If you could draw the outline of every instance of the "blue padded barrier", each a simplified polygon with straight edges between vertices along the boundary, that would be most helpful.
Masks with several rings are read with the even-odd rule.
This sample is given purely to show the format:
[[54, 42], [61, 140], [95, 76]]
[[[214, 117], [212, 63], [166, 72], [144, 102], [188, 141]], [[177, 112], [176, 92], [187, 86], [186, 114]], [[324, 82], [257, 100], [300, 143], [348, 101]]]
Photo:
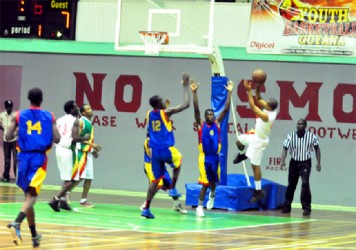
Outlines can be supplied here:
[[[252, 209], [270, 210], [279, 208], [283, 206], [286, 189], [286, 186], [276, 183], [266, 179], [262, 179], [262, 189], [265, 191], [266, 195], [262, 200], [251, 205], [249, 202], [253, 194], [254, 186], [253, 176], [249, 176], [252, 187], [248, 187], [245, 176], [241, 174], [229, 174], [227, 177], [227, 185], [225, 186], [221, 185], [217, 186], [214, 208], [219, 209], [225, 209], [233, 211], [238, 211]], [[186, 183], [186, 206], [197, 206], [201, 185], [197, 183]], [[208, 200], [209, 188], [204, 200], [204, 205], [205, 207]]]

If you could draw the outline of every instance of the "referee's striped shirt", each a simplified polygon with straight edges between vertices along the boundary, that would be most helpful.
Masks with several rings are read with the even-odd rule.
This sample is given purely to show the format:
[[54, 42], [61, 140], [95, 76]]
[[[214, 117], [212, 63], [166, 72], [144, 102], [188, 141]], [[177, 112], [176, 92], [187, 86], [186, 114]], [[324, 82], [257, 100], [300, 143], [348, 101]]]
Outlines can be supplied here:
[[315, 146], [319, 145], [319, 142], [317, 136], [312, 133], [308, 131], [305, 131], [305, 133], [303, 137], [298, 137], [297, 132], [298, 131], [294, 131], [287, 135], [287, 136], [283, 144], [283, 147], [290, 151], [289, 152], [292, 158], [296, 161], [305, 161], [310, 159]]

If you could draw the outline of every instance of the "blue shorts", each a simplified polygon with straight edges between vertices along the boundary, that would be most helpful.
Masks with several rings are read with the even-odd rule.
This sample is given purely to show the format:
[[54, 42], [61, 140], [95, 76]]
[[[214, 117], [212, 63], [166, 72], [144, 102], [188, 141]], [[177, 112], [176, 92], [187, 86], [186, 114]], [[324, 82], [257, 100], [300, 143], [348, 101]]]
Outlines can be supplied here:
[[18, 168], [17, 179], [16, 184], [25, 192], [29, 191], [29, 187], [35, 188], [38, 196], [39, 193], [46, 176], [47, 160], [47, 155], [43, 152], [44, 153], [38, 152], [18, 152]]
[[219, 183], [220, 179], [220, 161], [219, 156], [218, 154], [212, 155], [207, 155], [202, 152], [200, 152], [198, 158], [198, 165], [200, 174], [198, 182], [203, 185], [208, 186], [210, 182], [212, 182]]
[[181, 165], [182, 160], [182, 156], [181, 154], [176, 147], [172, 146], [172, 147], [161, 149], [153, 149], [152, 147], [152, 154], [151, 158], [153, 181], [158, 181], [158, 180], [163, 178], [166, 170], [166, 166], [165, 165], [166, 163], [170, 164], [172, 168], [179, 168]]
[[170, 175], [166, 167], [164, 173], [163, 178], [161, 178], [158, 180], [155, 179], [152, 169], [152, 164], [149, 162], [145, 162], [144, 167], [144, 171], [146, 175], [149, 180], [149, 183], [156, 182], [154, 181], [158, 181], [158, 188], [162, 188], [164, 190], [170, 189], [172, 184], [172, 180]]

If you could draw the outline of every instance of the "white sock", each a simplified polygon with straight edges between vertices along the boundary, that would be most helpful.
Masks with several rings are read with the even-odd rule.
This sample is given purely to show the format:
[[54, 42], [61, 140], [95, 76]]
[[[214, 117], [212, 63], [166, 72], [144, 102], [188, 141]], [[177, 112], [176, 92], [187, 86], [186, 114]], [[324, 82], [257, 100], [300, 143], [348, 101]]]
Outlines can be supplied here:
[[81, 198], [80, 203], [83, 203], [87, 201], [87, 199], [85, 198], [83, 199], [82, 200]]
[[255, 185], [255, 189], [257, 190], [261, 190], [261, 181], [254, 181]]

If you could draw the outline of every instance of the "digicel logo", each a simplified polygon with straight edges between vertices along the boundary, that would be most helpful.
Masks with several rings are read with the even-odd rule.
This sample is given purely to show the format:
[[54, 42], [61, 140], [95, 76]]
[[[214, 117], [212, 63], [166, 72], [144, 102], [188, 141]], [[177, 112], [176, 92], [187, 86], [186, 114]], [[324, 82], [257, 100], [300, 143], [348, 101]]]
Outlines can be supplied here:
[[261, 42], [253, 41], [250, 43], [250, 47], [252, 48], [256, 48], [260, 50], [263, 49], [270, 49], [274, 48], [275, 44], [274, 42], [269, 43]]

